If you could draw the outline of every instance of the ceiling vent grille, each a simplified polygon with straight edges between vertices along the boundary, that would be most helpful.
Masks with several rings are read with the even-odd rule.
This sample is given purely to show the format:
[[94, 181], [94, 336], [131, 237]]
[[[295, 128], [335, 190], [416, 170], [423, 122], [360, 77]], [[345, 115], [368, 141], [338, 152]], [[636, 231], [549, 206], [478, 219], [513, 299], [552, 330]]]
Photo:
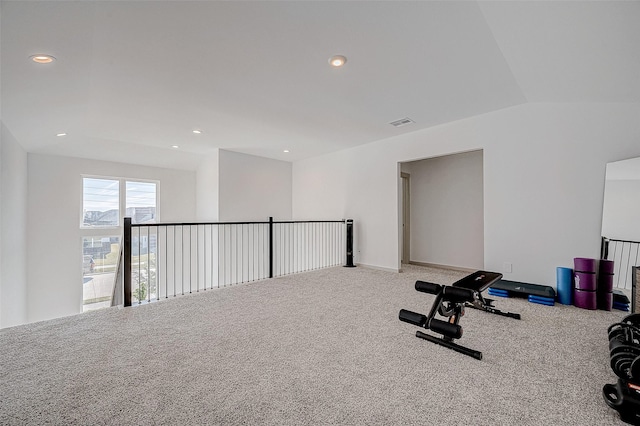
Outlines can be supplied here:
[[401, 119], [393, 121], [388, 124], [390, 124], [395, 127], [400, 127], [408, 125], [413, 123], [415, 122], [411, 119], [406, 117]]

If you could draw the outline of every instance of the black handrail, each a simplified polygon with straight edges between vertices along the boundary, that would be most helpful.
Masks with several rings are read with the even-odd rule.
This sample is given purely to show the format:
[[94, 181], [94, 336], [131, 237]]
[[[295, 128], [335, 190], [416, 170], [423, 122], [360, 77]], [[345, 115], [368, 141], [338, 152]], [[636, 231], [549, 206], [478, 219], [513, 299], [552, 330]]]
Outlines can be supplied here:
[[[633, 266], [637, 266], [640, 254], [640, 241], [626, 240], [609, 238], [602, 236], [601, 241], [601, 259], [613, 260], [617, 266], [617, 270], [614, 287], [621, 288], [627, 288], [627, 285], [630, 280]], [[610, 253], [610, 249], [613, 242], [613, 253]], [[631, 255], [635, 250], [635, 256]]]
[[601, 237], [608, 242], [613, 242], [632, 243], [636, 243], [640, 244], [640, 241], [626, 240], [616, 239], [605, 237]]
[[[123, 247], [123, 257], [124, 267], [123, 280], [124, 306], [132, 306], [132, 268], [133, 246], [132, 228], [147, 228], [146, 236], [147, 266], [144, 272], [138, 268], [138, 283], [137, 298], [139, 303], [151, 301], [152, 283], [158, 298], [160, 294], [160, 276], [161, 269], [158, 265], [158, 252], [156, 251], [155, 266], [151, 268], [152, 256], [152, 237], [155, 237], [156, 250], [159, 250], [160, 227], [165, 227], [165, 246], [168, 229], [174, 227], [174, 236], [173, 249], [176, 249], [175, 228], [189, 228], [189, 262], [185, 267], [184, 263], [176, 265], [174, 252], [173, 278], [174, 294], [177, 283], [175, 276], [177, 270], [179, 274], [185, 274], [188, 267], [188, 278], [191, 290], [191, 274], [195, 266], [197, 279], [196, 291], [200, 291], [200, 274], [201, 267], [205, 272], [204, 289], [207, 289], [206, 269], [217, 264], [218, 275], [217, 282], [220, 287], [220, 271], [224, 281], [233, 285], [233, 278], [238, 279], [238, 259], [240, 260], [241, 280], [235, 282], [244, 282], [245, 266], [253, 265], [252, 273], [247, 278], [249, 282], [256, 279], [273, 278], [276, 271], [274, 267], [277, 236], [274, 235], [274, 225], [295, 225], [289, 232], [281, 228], [278, 246], [278, 255], [281, 260], [278, 264], [279, 275], [336, 265], [335, 261], [346, 255], [343, 261], [347, 267], [354, 267], [353, 258], [353, 220], [336, 220], [274, 221], [272, 216], [267, 221], [197, 222], [140, 223], [132, 224], [131, 218], [124, 218]], [[228, 225], [239, 225], [243, 231], [245, 225], [264, 225], [269, 227], [251, 227], [251, 237], [239, 234], [237, 227], [235, 236], [229, 235], [229, 244], [236, 249], [228, 252], [221, 251], [220, 242], [218, 238], [218, 255], [214, 261], [213, 227], [225, 229]], [[306, 234], [295, 240], [297, 230], [296, 223], [305, 229], [315, 229], [324, 230], [325, 234]], [[198, 252], [200, 246], [198, 229], [206, 229], [206, 225], [211, 227], [211, 237], [205, 234], [202, 243], [204, 249], [204, 255]], [[332, 227], [306, 228], [307, 224], [330, 224], [345, 223], [346, 231]], [[330, 246], [336, 247], [335, 243], [344, 238], [346, 239], [344, 247], [337, 250], [329, 250]], [[298, 263], [292, 261], [300, 254], [297, 250], [306, 250], [306, 263], [298, 257]], [[168, 245], [165, 254], [165, 287], [168, 285], [167, 253]], [[232, 257], [235, 262], [235, 270], [226, 269], [227, 261], [231, 262]], [[211, 258], [206, 257], [207, 238], [211, 245]], [[196, 239], [192, 240], [190, 227], [196, 226]], [[191, 250], [195, 241], [195, 265], [192, 262]], [[139, 234], [138, 239], [138, 256], [142, 255]], [[261, 261], [266, 257], [265, 248], [268, 252], [268, 266]], [[185, 246], [184, 240], [178, 240], [182, 251]], [[156, 228], [155, 236], [149, 232], [149, 228]], [[223, 247], [228, 237], [223, 232]], [[258, 235], [257, 242], [254, 236], [254, 229]], [[269, 241], [265, 241], [259, 235], [264, 235]], [[222, 252], [222, 270], [219, 256]], [[166, 287], [165, 298], [170, 294]], [[297, 244], [301, 241], [305, 243], [302, 247]], [[210, 275], [212, 287], [214, 277]], [[230, 282], [226, 281], [228, 271]], [[254, 264], [249, 263], [252, 256]], [[308, 245], [313, 243], [321, 246]], [[294, 246], [290, 247], [292, 239]], [[146, 292], [147, 297], [142, 296]]]
[[637, 304], [638, 302], [637, 297], [637, 293], [638, 279], [640, 272], [640, 268], [639, 266], [636, 266], [632, 267], [632, 299], [631, 312], [634, 313], [638, 313]]
[[346, 223], [346, 220], [308, 220], [304, 221], [262, 221], [240, 222], [184, 222], [150, 223], [145, 223], [131, 224], [131, 227], [152, 227], [175, 226], [185, 226], [208, 225], [241, 225], [264, 224], [283, 224], [306, 223]]
[[[122, 270], [124, 261], [123, 260], [123, 249], [124, 245], [120, 244], [118, 255], [116, 263], [115, 272], [113, 283], [112, 293], [111, 306], [118, 306], [124, 303], [123, 296], [124, 291], [123, 289]], [[121, 240], [124, 240], [124, 236], [123, 234]]]
[[274, 251], [273, 226], [274, 222], [273, 217], [269, 217], [269, 278], [273, 278]]
[[600, 258], [602, 259], [606, 259], [608, 258], [609, 246], [611, 242], [615, 242], [633, 244], [640, 244], [640, 241], [627, 240], [615, 239], [602, 236], [601, 239], [601, 249]]
[[124, 269], [123, 273], [124, 275], [123, 281], [124, 285], [124, 307], [131, 306], [132, 299], [131, 276], [132, 257], [131, 242], [131, 226], [132, 228], [131, 218], [124, 218], [123, 247]]

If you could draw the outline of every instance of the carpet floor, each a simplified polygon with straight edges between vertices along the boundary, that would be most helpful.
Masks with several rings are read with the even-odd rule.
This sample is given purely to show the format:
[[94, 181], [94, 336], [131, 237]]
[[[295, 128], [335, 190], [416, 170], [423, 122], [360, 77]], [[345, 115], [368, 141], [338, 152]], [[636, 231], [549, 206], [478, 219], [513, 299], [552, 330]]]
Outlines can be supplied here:
[[5, 425], [153, 425], [250, 424], [307, 425], [331, 424], [510, 425], [622, 425], [617, 414], [603, 402], [602, 385], [616, 382], [609, 365], [607, 326], [624, 318], [625, 312], [589, 311], [562, 305], [551, 307], [532, 304], [523, 299], [497, 299], [497, 308], [522, 314], [522, 321], [468, 309], [461, 323], [465, 331], [460, 343], [484, 353], [483, 361], [474, 359], [414, 337], [417, 327], [398, 321], [398, 311], [403, 308], [427, 314], [433, 296], [414, 291], [415, 279], [450, 284], [466, 274], [458, 272], [410, 266], [401, 274], [364, 268], [331, 268], [200, 293], [130, 308], [113, 308], [0, 330], [0, 424]]

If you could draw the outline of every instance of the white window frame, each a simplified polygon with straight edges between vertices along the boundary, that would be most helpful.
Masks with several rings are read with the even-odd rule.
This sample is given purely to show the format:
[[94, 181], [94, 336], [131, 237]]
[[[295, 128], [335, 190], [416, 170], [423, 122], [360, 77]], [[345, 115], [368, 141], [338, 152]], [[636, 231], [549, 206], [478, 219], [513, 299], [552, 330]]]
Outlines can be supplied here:
[[[118, 237], [120, 246], [124, 243], [122, 240], [122, 231], [126, 209], [126, 182], [133, 182], [154, 183], [156, 186], [156, 222], [160, 222], [160, 181], [151, 179], [130, 178], [87, 174], [81, 174], [80, 187], [80, 222], [79, 226], [80, 230], [80, 255], [84, 256], [84, 238], [91, 237]], [[112, 180], [119, 182], [119, 209], [118, 220], [119, 222], [117, 226], [84, 226], [84, 178]], [[83, 263], [80, 264], [79, 276], [84, 280], [83, 267]], [[80, 305], [80, 312], [84, 311], [84, 295]]]
[[[81, 174], [81, 183], [80, 187], [81, 195], [81, 200], [79, 208], [80, 210], [80, 230], [95, 230], [99, 232], [104, 232], [121, 229], [123, 225], [126, 212], [126, 183], [129, 182], [154, 183], [156, 186], [156, 204], [155, 208], [156, 224], [160, 221], [160, 180], [121, 177]], [[96, 179], [113, 180], [119, 182], [119, 206], [118, 225], [114, 226], [84, 226], [84, 187], [83, 183], [85, 178]]]

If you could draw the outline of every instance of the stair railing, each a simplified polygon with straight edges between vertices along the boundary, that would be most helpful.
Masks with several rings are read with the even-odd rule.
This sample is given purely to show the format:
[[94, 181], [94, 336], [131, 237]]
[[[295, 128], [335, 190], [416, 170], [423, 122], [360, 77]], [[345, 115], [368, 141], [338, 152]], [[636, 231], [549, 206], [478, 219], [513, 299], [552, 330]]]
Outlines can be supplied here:
[[219, 222], [131, 224], [131, 218], [125, 218], [122, 244], [123, 274], [123, 306], [129, 306], [227, 286], [339, 265], [353, 266], [353, 220], [297, 221], [274, 221], [271, 216], [267, 222]]

